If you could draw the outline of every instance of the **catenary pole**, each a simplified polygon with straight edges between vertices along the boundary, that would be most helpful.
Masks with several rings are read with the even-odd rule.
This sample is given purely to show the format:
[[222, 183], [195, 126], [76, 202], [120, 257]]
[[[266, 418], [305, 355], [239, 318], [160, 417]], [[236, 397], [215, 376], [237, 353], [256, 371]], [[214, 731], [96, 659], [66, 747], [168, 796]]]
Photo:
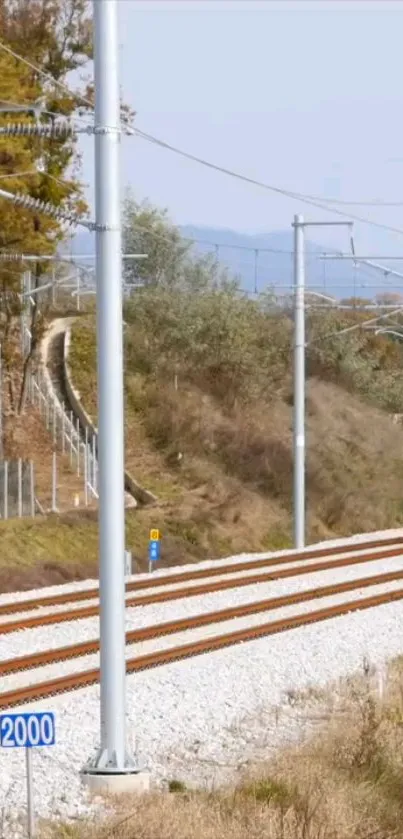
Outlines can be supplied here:
[[295, 284], [294, 295], [294, 399], [293, 408], [294, 412], [293, 431], [293, 457], [294, 473], [293, 477], [294, 495], [293, 505], [294, 509], [294, 547], [298, 549], [303, 548], [305, 543], [305, 306], [304, 301], [305, 287], [304, 220], [301, 215], [295, 215], [294, 220], [294, 280]]
[[99, 772], [125, 772], [126, 762], [125, 703], [125, 592], [124, 565], [125, 533], [124, 510], [124, 426], [123, 381], [121, 221], [119, 185], [120, 131], [120, 104], [118, 70], [117, 0], [94, 0], [95, 145], [96, 263], [97, 310], [98, 391], [99, 516], [100, 628], [100, 663], [101, 747], [95, 764]]
[[306, 505], [305, 486], [305, 398], [306, 390], [305, 357], [306, 348], [305, 333], [305, 227], [348, 227], [351, 231], [354, 223], [350, 221], [305, 221], [302, 215], [295, 215], [293, 224], [294, 230], [294, 392], [293, 415], [293, 517], [294, 545], [297, 550], [305, 547], [305, 509]]

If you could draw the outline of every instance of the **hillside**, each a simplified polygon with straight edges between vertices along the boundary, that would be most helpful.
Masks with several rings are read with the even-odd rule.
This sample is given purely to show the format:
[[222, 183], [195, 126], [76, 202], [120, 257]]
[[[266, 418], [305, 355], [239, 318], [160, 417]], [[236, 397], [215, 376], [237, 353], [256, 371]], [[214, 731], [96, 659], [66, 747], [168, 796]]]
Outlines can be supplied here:
[[[210, 356], [225, 349], [224, 333], [207, 356], [206, 344], [221, 331], [209, 312], [201, 318], [201, 326], [210, 327], [202, 348], [193, 335], [180, 332], [182, 364], [172, 362], [173, 307], [151, 293], [126, 312], [126, 467], [140, 483], [158, 496], [157, 505], [126, 512], [126, 544], [133, 552], [137, 567], [146, 568], [149, 528], [157, 525], [163, 533], [163, 566], [246, 551], [282, 548], [291, 546], [292, 438], [290, 321], [286, 318], [264, 320], [252, 334], [245, 328], [231, 379], [229, 366], [213, 369]], [[400, 347], [384, 338], [357, 333], [344, 341], [339, 359], [336, 342], [327, 342], [326, 353], [310, 356], [307, 402], [307, 502], [309, 540], [402, 524], [401, 480], [403, 476], [401, 427], [392, 423], [392, 412], [403, 410]], [[72, 510], [73, 495], [80, 491], [82, 504], [82, 480], [72, 473], [67, 458], [58, 457], [58, 503], [61, 513], [0, 523], [0, 590], [22, 589], [97, 575], [97, 509]], [[34, 459], [40, 500], [50, 507], [52, 438], [37, 410], [28, 407], [18, 426], [14, 424], [13, 442], [5, 454]], [[95, 327], [93, 314], [74, 324], [70, 360], [74, 380], [86, 408], [96, 418]], [[151, 318], [155, 338], [155, 346], [146, 345], [145, 329]], [[264, 335], [263, 354], [258, 360], [257, 334]], [[333, 312], [319, 327], [331, 332]], [[234, 345], [234, 335], [229, 330], [227, 350]], [[187, 324], [182, 305], [180, 311], [183, 327]], [[167, 370], [165, 352], [171, 357]], [[319, 325], [310, 323], [311, 333]]]
[[[126, 541], [138, 568], [146, 568], [149, 528], [158, 526], [163, 534], [162, 565], [168, 565], [241, 552], [283, 548], [292, 545], [292, 321], [290, 309], [281, 310], [270, 292], [257, 300], [244, 297], [232, 274], [213, 258], [201, 257], [185, 244], [178, 230], [161, 210], [129, 200], [124, 206], [124, 238], [126, 250], [149, 253], [147, 261], [126, 269], [126, 280], [146, 283], [124, 305], [125, 339], [126, 468], [137, 481], [157, 497], [157, 503], [126, 512]], [[402, 344], [359, 327], [368, 315], [358, 310], [315, 309], [311, 305], [307, 312], [307, 541], [400, 525], [403, 521], [403, 507], [400, 499], [402, 428], [392, 422], [392, 414], [403, 412]], [[85, 506], [82, 464], [80, 478], [59, 446], [58, 490], [60, 514], [0, 523], [0, 588], [22, 587], [97, 574], [97, 497]], [[29, 405], [16, 422], [11, 415], [7, 421], [11, 434], [5, 455], [34, 459], [39, 493], [48, 492], [53, 440], [37, 410]], [[93, 299], [84, 297], [80, 317], [75, 320], [69, 359], [73, 381], [89, 414], [96, 420], [95, 326]], [[41, 312], [44, 321], [73, 312], [69, 299], [58, 298], [58, 312], [48, 307]], [[63, 368], [61, 355], [48, 370], [57, 378]], [[63, 381], [55, 385], [64, 402]], [[341, 338], [336, 334], [347, 327], [350, 331]], [[17, 352], [13, 372], [19, 376]]]
[[[132, 475], [160, 498], [153, 518], [164, 534], [165, 561], [186, 558], [285, 547], [291, 543], [292, 456], [292, 380], [291, 323], [284, 314], [262, 309], [231, 292], [215, 290], [199, 294], [151, 288], [140, 292], [125, 311], [126, 331], [125, 391], [126, 395], [126, 464]], [[403, 388], [400, 381], [403, 356], [400, 345], [358, 329], [341, 339], [314, 342], [308, 354], [307, 429], [307, 500], [309, 540], [399, 525], [403, 522], [403, 506], [400, 498], [403, 464], [400, 454], [403, 438], [401, 427], [392, 423], [391, 413], [403, 409]], [[73, 378], [87, 410], [96, 417], [95, 352], [94, 321], [88, 318], [74, 328], [70, 359]], [[358, 323], [360, 315], [331, 313], [310, 316], [309, 333], [315, 340], [336, 328]], [[172, 538], [177, 552], [173, 557]]]

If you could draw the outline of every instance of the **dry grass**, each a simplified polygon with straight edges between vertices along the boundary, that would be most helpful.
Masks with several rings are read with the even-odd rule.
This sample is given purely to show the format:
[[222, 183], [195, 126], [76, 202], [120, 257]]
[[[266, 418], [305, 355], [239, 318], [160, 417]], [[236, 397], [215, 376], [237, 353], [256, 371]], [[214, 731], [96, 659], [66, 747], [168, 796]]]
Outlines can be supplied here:
[[[203, 556], [243, 551], [283, 548], [291, 545], [292, 445], [292, 410], [288, 390], [273, 394], [271, 401], [254, 401], [228, 409], [217, 396], [195, 384], [181, 380], [177, 391], [173, 382], [159, 381], [131, 369], [126, 371], [126, 466], [137, 479], [158, 495], [163, 505], [162, 529], [172, 516], [182, 533], [184, 547], [198, 546]], [[403, 464], [399, 455], [403, 441], [403, 429], [392, 424], [390, 415], [334, 383], [313, 377], [309, 380], [307, 404], [307, 492], [308, 538], [313, 541], [339, 535], [397, 526], [403, 523], [403, 506], [400, 499]], [[73, 335], [71, 363], [74, 377], [86, 406], [96, 416], [94, 377], [94, 335], [91, 327], [82, 322]]]
[[[33, 460], [35, 473], [35, 487], [36, 495], [43, 509], [50, 510], [52, 502], [52, 470], [53, 448], [51, 432], [46, 429], [44, 418], [40, 416], [39, 411], [29, 407], [22, 417], [13, 417], [12, 437], [6, 438], [5, 457], [11, 459], [20, 457], [26, 461]], [[80, 505], [84, 504], [84, 496], [83, 477], [79, 478], [70, 466], [68, 454], [63, 455], [57, 450], [57, 506], [60, 513], [75, 509], [75, 497], [78, 496]]]
[[[126, 371], [126, 466], [136, 479], [159, 497], [157, 506], [128, 515], [127, 542], [140, 569], [146, 568], [149, 527], [159, 527], [162, 534], [162, 566], [243, 552], [287, 548], [291, 543], [292, 451], [292, 413], [288, 373], [281, 378], [281, 387], [267, 385], [268, 395], [228, 404], [217, 380], [212, 388], [199, 370], [199, 380], [180, 376], [177, 390], [171, 377], [141, 372], [134, 360]], [[340, 535], [398, 526], [403, 523], [403, 506], [401, 499], [403, 429], [393, 425], [389, 415], [361, 397], [336, 383], [334, 372], [325, 379], [312, 376], [309, 380], [307, 406], [307, 509], [309, 542]], [[97, 530], [96, 511], [90, 517], [85, 512], [41, 521], [0, 524], [0, 590], [52, 582], [97, 573]], [[46, 509], [50, 506], [52, 440], [38, 415], [30, 410], [20, 427], [13, 428], [12, 447], [8, 455], [34, 459], [39, 499]], [[95, 348], [93, 321], [84, 317], [73, 331], [71, 356], [72, 373], [86, 407], [96, 419]], [[63, 513], [71, 510], [76, 492], [82, 493], [82, 480], [71, 473], [67, 459], [59, 459], [59, 510]], [[1, 570], [7, 564], [13, 569], [8, 578]]]
[[[386, 693], [381, 703], [367, 682], [354, 683], [337, 696], [317, 697], [316, 704], [329, 717], [322, 731], [300, 746], [288, 749], [271, 762], [255, 767], [234, 786], [210, 792], [189, 790], [179, 781], [171, 780], [168, 791], [117, 802], [113, 818], [105, 822], [86, 823], [72, 827], [58, 826], [51, 828], [51, 836], [79, 839], [105, 839], [112, 836], [121, 839], [397, 839], [403, 837], [403, 686], [402, 665], [398, 662], [392, 667]], [[302, 707], [315, 704], [309, 694], [297, 698]]]
[[[83, 510], [59, 515], [38, 516], [34, 519], [11, 519], [6, 522], [0, 522], [0, 592], [23, 590], [88, 578], [98, 578], [98, 531], [97, 510]], [[208, 535], [203, 543], [201, 528], [197, 530], [176, 515], [173, 509], [157, 508], [126, 512], [126, 546], [132, 553], [134, 570], [146, 572], [148, 565], [148, 546], [149, 532], [152, 527], [158, 527], [163, 535], [162, 551], [159, 567], [165, 567], [197, 561], [205, 556]], [[227, 556], [226, 543], [216, 533], [213, 556]]]

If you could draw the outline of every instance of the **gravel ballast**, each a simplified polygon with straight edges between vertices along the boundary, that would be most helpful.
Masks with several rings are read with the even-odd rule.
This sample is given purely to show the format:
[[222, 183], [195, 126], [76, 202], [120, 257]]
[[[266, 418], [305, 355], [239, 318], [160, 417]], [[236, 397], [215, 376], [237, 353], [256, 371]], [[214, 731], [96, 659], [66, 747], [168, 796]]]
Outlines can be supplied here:
[[[131, 630], [176, 619], [180, 619], [221, 609], [294, 593], [345, 581], [352, 581], [361, 578], [403, 569], [403, 555], [399, 557], [342, 567], [322, 572], [316, 572], [217, 592], [209, 594], [127, 609], [126, 618], [127, 629]], [[97, 638], [99, 634], [99, 617], [24, 630], [0, 637], [0, 661], [47, 649], [51, 649]], [[52, 612], [55, 609], [42, 609], [43, 613]], [[11, 620], [16, 621], [19, 615], [12, 615]], [[317, 608], [312, 601], [309, 608]], [[276, 568], [272, 567], [270, 573], [275, 573]], [[370, 594], [372, 589], [367, 589], [365, 593]], [[281, 570], [289, 564], [285, 566], [278, 566]], [[354, 596], [359, 596], [357, 589]], [[403, 581], [399, 582], [403, 588]]]
[[[288, 692], [314, 686], [321, 687], [360, 669], [364, 656], [375, 665], [403, 652], [403, 601], [340, 617], [127, 677], [128, 739], [150, 770], [155, 784], [176, 776], [189, 783], [220, 782], [245, 761], [255, 759], [262, 749], [277, 748], [300, 734], [300, 721], [289, 709]], [[35, 751], [33, 757], [36, 813], [45, 817], [73, 818], [88, 814], [99, 806], [97, 802], [90, 804], [79, 778], [79, 770], [98, 746], [99, 726], [99, 686], [95, 686], [67, 695], [34, 703], [31, 708], [56, 711], [57, 746]], [[258, 585], [129, 611], [128, 624], [131, 628], [311, 588], [403, 568], [403, 559], [398, 558]], [[4, 659], [97, 636], [98, 619], [20, 632], [0, 639], [0, 657]], [[25, 805], [25, 766], [23, 750], [0, 750], [0, 798], [6, 803], [10, 816], [22, 813]], [[279, 618], [286, 610], [277, 611], [231, 622], [231, 629]], [[161, 648], [191, 640], [191, 633], [183, 633], [180, 637], [158, 639]], [[287, 607], [288, 614], [318, 608], [322, 601], [313, 601], [302, 606]], [[325, 606], [360, 596], [358, 591], [326, 600]], [[79, 670], [78, 662], [67, 662], [56, 666], [53, 675], [62, 675], [67, 667]], [[379, 591], [378, 587], [361, 591], [364, 597]], [[7, 677], [3, 690], [13, 687], [12, 677]], [[387, 590], [403, 587], [402, 583], [388, 585]], [[274, 712], [276, 705], [281, 709], [279, 718]], [[228, 624], [222, 624], [218, 632], [228, 629]], [[402, 531], [395, 531], [384, 535], [401, 535]], [[356, 543], [378, 536], [371, 534]], [[201, 638], [207, 631], [198, 630]]]

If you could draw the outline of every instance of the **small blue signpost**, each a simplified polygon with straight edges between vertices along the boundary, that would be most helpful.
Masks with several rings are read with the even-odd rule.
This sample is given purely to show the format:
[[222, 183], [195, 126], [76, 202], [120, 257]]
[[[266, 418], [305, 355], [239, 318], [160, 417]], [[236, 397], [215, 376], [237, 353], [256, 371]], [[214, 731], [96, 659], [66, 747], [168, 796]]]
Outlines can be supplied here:
[[152, 573], [152, 565], [160, 559], [160, 535], [159, 530], [155, 529], [150, 530], [149, 551], [149, 572]]
[[26, 758], [27, 784], [28, 835], [29, 839], [33, 839], [34, 833], [34, 818], [31, 750], [36, 747], [45, 747], [54, 745], [56, 741], [55, 734], [55, 716], [53, 712], [9, 714], [0, 715], [0, 748], [25, 748]]

